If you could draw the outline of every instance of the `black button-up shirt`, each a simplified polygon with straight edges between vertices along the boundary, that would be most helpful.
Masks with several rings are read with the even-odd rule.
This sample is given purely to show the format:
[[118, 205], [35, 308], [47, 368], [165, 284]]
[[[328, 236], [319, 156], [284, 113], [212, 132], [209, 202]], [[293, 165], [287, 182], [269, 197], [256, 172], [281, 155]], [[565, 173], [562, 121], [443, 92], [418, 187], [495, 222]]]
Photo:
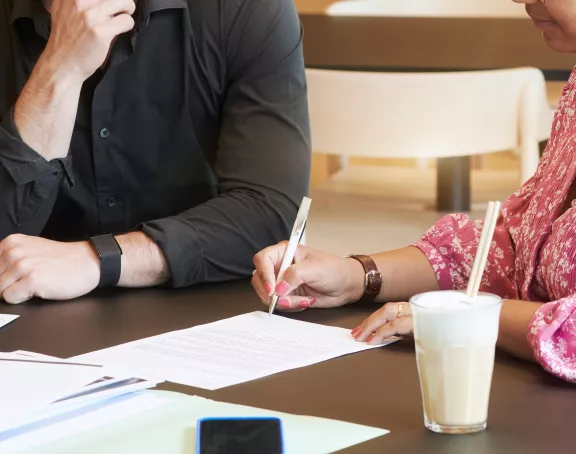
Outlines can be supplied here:
[[52, 19], [39, 0], [5, 0], [0, 3], [0, 240], [15, 232], [63, 241], [83, 240], [92, 235], [141, 229], [161, 247], [167, 258], [175, 287], [249, 275], [253, 254], [261, 248], [287, 238], [301, 200], [308, 190], [310, 163], [309, 126], [299, 20], [292, 0], [138, 0], [134, 31], [121, 36], [112, 49], [109, 64], [84, 83], [68, 157], [48, 162], [23, 142], [14, 123], [13, 107], [49, 37]]

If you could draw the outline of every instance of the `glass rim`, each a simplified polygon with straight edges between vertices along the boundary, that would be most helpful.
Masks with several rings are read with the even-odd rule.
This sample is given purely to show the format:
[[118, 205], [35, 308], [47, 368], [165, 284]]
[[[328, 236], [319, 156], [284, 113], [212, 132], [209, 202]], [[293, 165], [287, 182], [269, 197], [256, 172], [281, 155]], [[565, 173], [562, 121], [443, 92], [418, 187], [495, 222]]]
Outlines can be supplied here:
[[[428, 295], [432, 294], [447, 293], [456, 293], [465, 294], [465, 291], [461, 290], [435, 290], [437, 291], [424, 292], [417, 294], [413, 296], [409, 299], [409, 303], [423, 309], [439, 309], [436, 307], [432, 307], [423, 305], [418, 303], [417, 300], [421, 299]], [[494, 302], [490, 304], [477, 305], [475, 304], [470, 304], [470, 308], [480, 308], [478, 307], [487, 308], [497, 306], [502, 304], [503, 298], [495, 294], [486, 292], [478, 292], [478, 295], [490, 297], [494, 298]]]

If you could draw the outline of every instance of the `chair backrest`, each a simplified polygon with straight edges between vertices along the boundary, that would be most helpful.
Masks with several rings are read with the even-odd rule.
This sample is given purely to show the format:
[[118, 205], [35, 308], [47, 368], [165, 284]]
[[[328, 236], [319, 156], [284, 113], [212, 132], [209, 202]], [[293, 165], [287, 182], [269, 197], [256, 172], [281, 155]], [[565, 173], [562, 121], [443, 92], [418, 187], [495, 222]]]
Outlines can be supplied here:
[[343, 16], [375, 16], [398, 17], [429, 17], [462, 18], [528, 18], [523, 5], [507, 0], [346, 0], [331, 4], [327, 10], [328, 15]]
[[547, 104], [544, 77], [539, 69], [529, 68], [504, 70], [438, 73], [388, 73], [322, 70], [307, 69], [308, 92], [312, 131], [313, 151], [344, 156], [387, 157], [444, 157], [470, 155], [512, 149], [527, 141], [537, 143], [542, 119], [550, 111]]

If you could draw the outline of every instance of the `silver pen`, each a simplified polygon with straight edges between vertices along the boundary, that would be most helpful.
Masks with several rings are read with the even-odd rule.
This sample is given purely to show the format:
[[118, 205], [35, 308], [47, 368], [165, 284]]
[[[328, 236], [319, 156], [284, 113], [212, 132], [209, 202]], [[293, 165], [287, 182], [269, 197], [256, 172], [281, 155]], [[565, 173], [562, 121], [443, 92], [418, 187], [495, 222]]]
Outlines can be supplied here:
[[[306, 226], [312, 200], [308, 197], [304, 197], [300, 206], [284, 256], [281, 265], [276, 282], [276, 286], [282, 279], [283, 275], [288, 267], [293, 263], [296, 251], [302, 239]], [[269, 313], [271, 315], [276, 307], [278, 300], [278, 296], [275, 292], [270, 298]]]

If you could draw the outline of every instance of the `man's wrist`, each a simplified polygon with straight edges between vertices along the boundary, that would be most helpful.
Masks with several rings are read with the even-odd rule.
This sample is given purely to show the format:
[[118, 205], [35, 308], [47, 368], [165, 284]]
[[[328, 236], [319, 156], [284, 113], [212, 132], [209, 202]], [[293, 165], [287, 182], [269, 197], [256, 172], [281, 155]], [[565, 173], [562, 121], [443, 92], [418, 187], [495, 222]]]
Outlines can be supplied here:
[[78, 249], [82, 251], [82, 255], [86, 258], [86, 269], [90, 269], [90, 274], [94, 276], [95, 283], [98, 283], [100, 277], [101, 269], [101, 265], [99, 257], [89, 241], [82, 241], [77, 243]]
[[68, 155], [71, 136], [78, 105], [78, 101], [83, 84], [75, 77], [56, 67], [53, 61], [43, 55], [39, 60], [16, 103], [14, 109], [14, 123], [22, 140], [29, 146], [48, 161], [59, 158], [63, 158]]
[[51, 51], [47, 49], [40, 57], [31, 75], [30, 80], [34, 80], [36, 75], [41, 83], [40, 87], [49, 90], [49, 94], [56, 97], [65, 94], [70, 90], [80, 90], [85, 80], [80, 74], [78, 74], [57, 57], [57, 53]]
[[121, 263], [122, 253], [122, 249], [113, 234], [106, 234], [104, 235], [95, 236], [90, 238], [90, 242], [100, 259], [100, 272], [99, 287], [112, 287], [117, 285], [120, 279], [122, 262]]

